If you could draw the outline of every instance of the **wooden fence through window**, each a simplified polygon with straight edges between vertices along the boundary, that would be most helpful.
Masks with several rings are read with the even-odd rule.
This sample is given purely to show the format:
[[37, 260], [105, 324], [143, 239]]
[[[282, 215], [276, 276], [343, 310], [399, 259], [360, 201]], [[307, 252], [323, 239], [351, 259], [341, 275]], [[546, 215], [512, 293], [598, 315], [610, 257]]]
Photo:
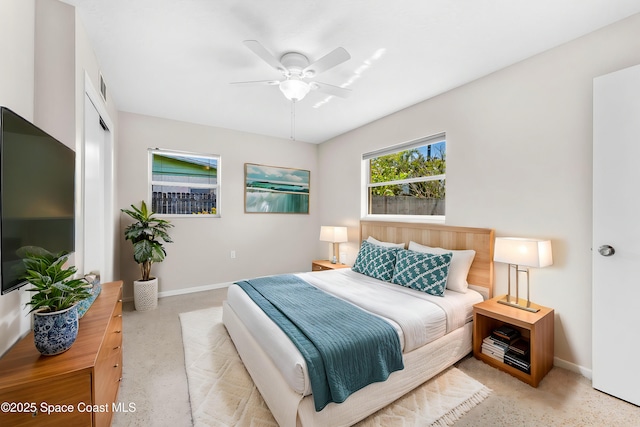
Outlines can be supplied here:
[[408, 215], [445, 215], [445, 199], [431, 199], [403, 196], [370, 196], [370, 214], [385, 214]]
[[152, 192], [152, 207], [153, 211], [159, 214], [182, 214], [187, 215], [201, 213], [214, 213], [211, 208], [217, 208], [216, 194], [179, 193], [171, 192]]

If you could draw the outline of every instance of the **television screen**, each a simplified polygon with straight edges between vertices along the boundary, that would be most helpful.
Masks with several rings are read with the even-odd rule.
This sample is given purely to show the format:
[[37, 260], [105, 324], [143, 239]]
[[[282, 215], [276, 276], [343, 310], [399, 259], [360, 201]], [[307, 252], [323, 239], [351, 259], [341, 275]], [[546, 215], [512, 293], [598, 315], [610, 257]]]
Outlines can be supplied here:
[[25, 271], [21, 256], [25, 248], [31, 246], [40, 247], [54, 253], [62, 251], [73, 252], [75, 240], [74, 200], [75, 152], [28, 121], [6, 108], [0, 107], [0, 189], [1, 277], [3, 294], [18, 288], [26, 283], [21, 278]]

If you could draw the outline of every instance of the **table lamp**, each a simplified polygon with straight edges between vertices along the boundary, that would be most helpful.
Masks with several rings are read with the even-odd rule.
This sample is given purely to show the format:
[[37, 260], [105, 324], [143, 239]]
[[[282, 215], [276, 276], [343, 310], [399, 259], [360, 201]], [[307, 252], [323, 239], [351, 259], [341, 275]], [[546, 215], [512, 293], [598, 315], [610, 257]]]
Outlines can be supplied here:
[[321, 226], [320, 241], [325, 241], [333, 243], [333, 256], [331, 262], [332, 264], [336, 264], [338, 261], [339, 247], [339, 243], [348, 241], [347, 234], [347, 227], [325, 226]]
[[[529, 267], [539, 268], [553, 265], [552, 257], [551, 242], [547, 240], [507, 237], [500, 237], [495, 239], [494, 256], [494, 261], [509, 264], [508, 275], [508, 292], [505, 298], [497, 302], [507, 305], [532, 312], [537, 312], [539, 309], [531, 307], [529, 287]], [[526, 273], [527, 291], [527, 295], [526, 306], [519, 303], [519, 275], [520, 271]], [[515, 268], [516, 284], [516, 295], [515, 302], [511, 301], [511, 269]]]

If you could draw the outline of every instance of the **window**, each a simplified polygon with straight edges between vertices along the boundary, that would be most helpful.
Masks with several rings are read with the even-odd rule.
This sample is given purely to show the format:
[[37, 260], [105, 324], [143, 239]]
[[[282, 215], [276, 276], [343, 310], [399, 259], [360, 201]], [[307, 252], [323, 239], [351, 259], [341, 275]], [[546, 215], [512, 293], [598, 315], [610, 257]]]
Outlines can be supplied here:
[[413, 215], [437, 217], [443, 217], [445, 213], [446, 141], [443, 133], [362, 155], [366, 173], [366, 215]]
[[149, 151], [151, 176], [150, 185], [151, 205], [154, 212], [165, 215], [193, 215], [220, 216], [220, 156], [199, 154], [154, 149]]

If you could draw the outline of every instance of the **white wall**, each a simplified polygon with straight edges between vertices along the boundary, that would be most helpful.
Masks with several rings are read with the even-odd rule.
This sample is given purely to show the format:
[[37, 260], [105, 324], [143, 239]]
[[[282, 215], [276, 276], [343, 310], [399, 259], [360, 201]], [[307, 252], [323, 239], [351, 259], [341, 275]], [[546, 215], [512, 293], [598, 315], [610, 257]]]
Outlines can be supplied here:
[[[350, 225], [349, 257], [352, 261], [357, 250], [357, 228], [360, 212], [360, 181], [361, 153], [444, 131], [447, 135], [447, 191], [446, 224], [495, 228], [497, 237], [509, 235], [552, 239], [554, 266], [531, 271], [532, 301], [555, 309], [555, 354], [560, 363], [589, 375], [591, 367], [591, 207], [592, 81], [594, 77], [640, 63], [640, 14], [630, 18], [434, 98], [408, 108], [320, 145], [319, 151], [321, 223]], [[496, 264], [496, 295], [506, 294], [506, 265]]]
[[[88, 41], [86, 33], [77, 20], [75, 8], [56, 0], [1, 0], [0, 5], [0, 56], [4, 59], [0, 71], [0, 105], [7, 106], [76, 151], [76, 161], [79, 157], [83, 132], [85, 70], [96, 83], [99, 66]], [[24, 306], [30, 295], [23, 288], [0, 297], [0, 355], [29, 330], [31, 323]], [[82, 273], [82, 209], [76, 209], [76, 254], [69, 260]], [[77, 174], [76, 206], [82, 206], [82, 184]], [[114, 116], [116, 109], [112, 100], [105, 108]]]
[[71, 148], [75, 149], [75, 99], [74, 95], [75, 77], [75, 48], [74, 44], [75, 32], [75, 11], [73, 7], [62, 2], [49, 0], [36, 0], [35, 76], [35, 102], [34, 123], [60, 141]]
[[0, 105], [7, 107], [23, 117], [33, 120], [34, 108], [34, 76], [35, 0], [3, 0], [0, 4], [0, 50], [3, 60], [3, 65], [0, 69]]
[[[34, 74], [35, 0], [1, 0], [0, 5], [0, 55], [3, 59], [0, 68], [0, 105], [7, 107], [28, 120], [33, 120], [34, 110]], [[30, 296], [23, 289], [0, 296], [0, 356], [19, 338], [27, 332], [30, 327], [30, 319], [23, 308]]]
[[[317, 196], [317, 146], [305, 143], [121, 112], [119, 116], [117, 175], [120, 182], [117, 207], [128, 208], [132, 204], [139, 206], [141, 200], [146, 200], [148, 192], [148, 148], [158, 148], [221, 155], [221, 218], [198, 217], [168, 218], [176, 226], [169, 231], [174, 242], [166, 245], [167, 255], [165, 262], [152, 266], [152, 275], [159, 277], [159, 291], [166, 295], [229, 282], [253, 276], [310, 270], [319, 234], [317, 214], [320, 209]], [[310, 214], [244, 214], [244, 162], [311, 170]], [[133, 261], [131, 242], [124, 241], [123, 230], [131, 222], [126, 215], [121, 214], [120, 235], [121, 278], [125, 281], [125, 298], [132, 297], [132, 281], [140, 278], [139, 268]], [[230, 259], [230, 250], [236, 250], [236, 259]]]

